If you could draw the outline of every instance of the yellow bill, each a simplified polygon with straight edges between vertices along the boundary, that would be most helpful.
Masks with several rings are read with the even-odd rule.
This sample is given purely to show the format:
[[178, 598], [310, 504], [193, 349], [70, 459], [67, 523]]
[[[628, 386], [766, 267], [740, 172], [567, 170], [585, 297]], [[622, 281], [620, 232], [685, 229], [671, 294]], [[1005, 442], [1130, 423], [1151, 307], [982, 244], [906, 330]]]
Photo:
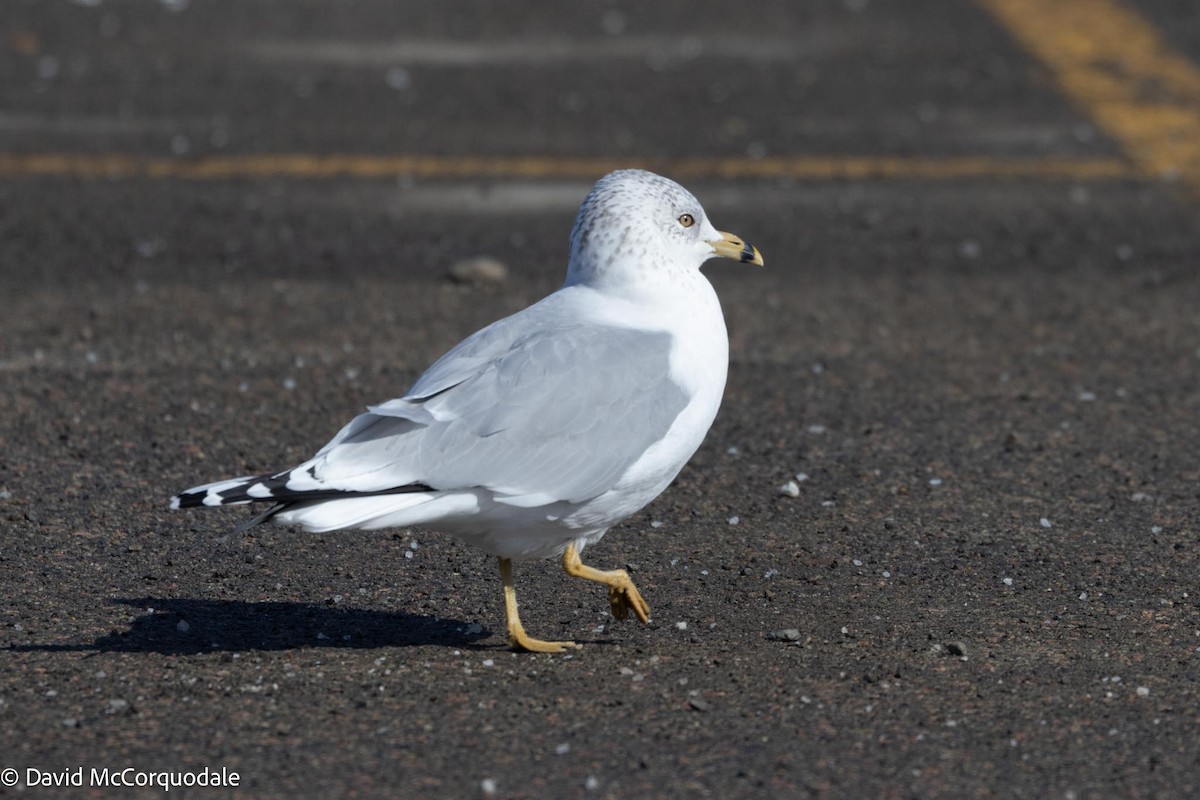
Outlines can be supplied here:
[[757, 249], [734, 234], [726, 232], [720, 232], [721, 239], [709, 242], [717, 256], [732, 259], [744, 263], [750, 263], [760, 266], [764, 265], [763, 257]]

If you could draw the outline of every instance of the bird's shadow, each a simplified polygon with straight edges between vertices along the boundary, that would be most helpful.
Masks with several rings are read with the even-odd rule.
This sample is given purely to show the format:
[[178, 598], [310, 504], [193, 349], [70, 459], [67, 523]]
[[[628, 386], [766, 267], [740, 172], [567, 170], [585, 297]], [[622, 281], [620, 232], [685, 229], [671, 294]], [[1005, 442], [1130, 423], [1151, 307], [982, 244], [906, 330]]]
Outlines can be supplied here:
[[130, 622], [127, 630], [116, 630], [89, 643], [14, 645], [8, 651], [75, 652], [129, 652], [189, 655], [204, 653], [287, 650], [311, 647], [350, 648], [380, 648], [424, 645], [477, 648], [477, 641], [491, 634], [485, 627], [457, 620], [398, 612], [382, 612], [335, 605], [294, 602], [252, 602], [229, 600], [136, 597], [111, 600], [143, 611]]

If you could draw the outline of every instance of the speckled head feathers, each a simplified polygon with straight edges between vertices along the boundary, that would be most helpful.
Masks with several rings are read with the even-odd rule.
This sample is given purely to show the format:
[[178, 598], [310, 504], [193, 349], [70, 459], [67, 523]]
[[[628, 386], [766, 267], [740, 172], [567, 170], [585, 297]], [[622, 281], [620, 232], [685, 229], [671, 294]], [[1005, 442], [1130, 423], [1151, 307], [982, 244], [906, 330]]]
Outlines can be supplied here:
[[678, 183], [648, 171], [631, 169], [612, 172], [598, 181], [582, 203], [570, 239], [570, 259], [567, 282], [598, 284], [637, 281], [657, 274], [695, 270], [714, 254], [710, 242], [721, 236], [711, 224], [698, 200]]

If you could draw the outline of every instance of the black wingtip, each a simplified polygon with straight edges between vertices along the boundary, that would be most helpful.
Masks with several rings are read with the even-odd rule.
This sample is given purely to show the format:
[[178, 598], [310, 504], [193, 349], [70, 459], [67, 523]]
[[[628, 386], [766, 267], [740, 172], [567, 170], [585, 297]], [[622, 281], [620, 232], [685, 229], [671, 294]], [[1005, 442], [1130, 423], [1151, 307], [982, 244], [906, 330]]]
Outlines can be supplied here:
[[[170, 509], [175, 510], [203, 507], [208, 508], [219, 506], [269, 502], [276, 504], [263, 520], [269, 519], [285, 505], [299, 502], [344, 499], [348, 498], [435, 491], [431, 486], [416, 482], [400, 486], [370, 491], [358, 491], [337, 489], [293, 490], [287, 488], [289, 472], [243, 479], [234, 479], [240, 482], [219, 482], [183, 492], [170, 498]], [[266, 492], [252, 495], [247, 491], [252, 487], [262, 487]], [[217, 489], [220, 485], [227, 488]]]
[[178, 495], [172, 496], [170, 500], [170, 510], [176, 510], [185, 509], [199, 506], [203, 504], [203, 493], [189, 493], [185, 492]]

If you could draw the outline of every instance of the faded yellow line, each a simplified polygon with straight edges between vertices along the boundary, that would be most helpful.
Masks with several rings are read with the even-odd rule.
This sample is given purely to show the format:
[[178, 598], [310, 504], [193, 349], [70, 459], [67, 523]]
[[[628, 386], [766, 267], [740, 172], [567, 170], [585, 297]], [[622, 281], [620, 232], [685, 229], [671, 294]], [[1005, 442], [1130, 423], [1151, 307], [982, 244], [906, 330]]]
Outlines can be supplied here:
[[0, 154], [0, 177], [55, 176], [90, 178], [163, 178], [193, 180], [255, 179], [268, 177], [314, 179], [337, 177], [374, 178], [415, 177], [437, 179], [472, 178], [594, 178], [614, 169], [636, 167], [652, 169], [681, 178], [790, 178], [808, 180], [887, 179], [944, 180], [980, 178], [995, 178], [1085, 181], [1137, 177], [1137, 172], [1120, 159], [1014, 159], [983, 157], [935, 158], [911, 157], [802, 157], [642, 159], [533, 156], [523, 157], [274, 154], [169, 158], [132, 155], [50, 153]]
[[1200, 68], [1174, 51], [1150, 22], [1117, 0], [980, 0], [1055, 76], [1065, 92], [1106, 132], [1120, 142], [1125, 152], [1145, 173], [1158, 178], [1176, 178], [1194, 195], [1200, 196]]

